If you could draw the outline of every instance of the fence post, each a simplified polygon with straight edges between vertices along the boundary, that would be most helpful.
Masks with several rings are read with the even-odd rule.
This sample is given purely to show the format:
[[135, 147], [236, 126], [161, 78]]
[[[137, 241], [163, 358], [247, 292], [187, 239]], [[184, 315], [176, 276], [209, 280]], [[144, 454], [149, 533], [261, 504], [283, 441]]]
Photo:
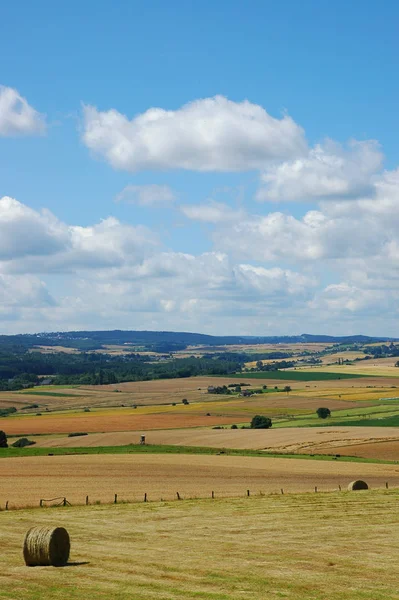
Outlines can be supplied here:
[[212, 499], [214, 499], [214, 491], [212, 491]]
[[388, 482], [386, 482], [386, 489], [388, 489]]
[[339, 491], [341, 491], [341, 485], [339, 483]]
[[317, 486], [315, 486], [315, 493], [317, 493]]
[[87, 494], [86, 499], [86, 507], [89, 503], [89, 497]]
[[181, 498], [178, 491], [177, 493], [176, 491], [177, 499], [180, 500], [181, 500]]
[[147, 502], [147, 493], [145, 493], [144, 496], [144, 502]]
[[281, 488], [281, 489], [281, 493], [283, 496], [284, 492], [283, 488]]
[[65, 507], [67, 503], [66, 497], [64, 497], [63, 500], [63, 506]]
[[247, 493], [247, 497], [250, 497], [250, 491], [248, 488]]
[[6, 501], [5, 508], [6, 512], [8, 509], [8, 507], [9, 501]]
[[117, 494], [115, 494], [114, 499], [114, 504], [117, 504]]
[[40, 504], [39, 504], [41, 508], [43, 505], [43, 501], [44, 500], [40, 499]]

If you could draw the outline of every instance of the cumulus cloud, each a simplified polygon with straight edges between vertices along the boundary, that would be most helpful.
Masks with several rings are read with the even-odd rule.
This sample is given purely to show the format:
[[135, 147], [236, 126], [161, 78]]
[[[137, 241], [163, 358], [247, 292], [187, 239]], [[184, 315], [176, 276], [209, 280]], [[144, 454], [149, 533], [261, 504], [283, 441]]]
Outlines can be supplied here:
[[18, 91], [12, 88], [0, 85], [0, 136], [30, 135], [43, 133], [46, 130], [45, 117], [30, 106], [26, 99], [20, 95]]
[[258, 201], [303, 201], [329, 199], [350, 199], [374, 196], [375, 192], [375, 177], [381, 169], [383, 156], [376, 141], [371, 140], [363, 142], [353, 140], [345, 147], [331, 140], [326, 140], [323, 144], [319, 144], [310, 150], [308, 156], [282, 162], [266, 167], [261, 176], [261, 185], [256, 196]]
[[45, 284], [39, 278], [29, 275], [17, 276], [0, 273], [0, 303], [3, 309], [13, 307], [25, 307], [34, 308], [46, 306], [53, 306], [56, 304], [54, 299], [50, 294]]
[[36, 211], [10, 197], [2, 197], [0, 201], [0, 260], [8, 271], [28, 272], [33, 271], [63, 271], [92, 268], [101, 268], [124, 264], [127, 260], [131, 262], [140, 260], [159, 243], [156, 237], [147, 227], [126, 225], [111, 216], [97, 224], [85, 227], [68, 225], [60, 221], [48, 210]]
[[115, 201], [147, 207], [160, 206], [169, 206], [175, 202], [176, 198], [175, 192], [168, 185], [161, 185], [152, 184], [148, 185], [128, 185], [116, 196]]
[[108, 162], [112, 167], [133, 172], [148, 169], [183, 169], [195, 171], [245, 171], [263, 168], [268, 161], [286, 159], [300, 156], [307, 152], [307, 146], [302, 128], [286, 115], [279, 119], [270, 116], [264, 108], [248, 101], [234, 102], [222, 96], [193, 101], [174, 111], [160, 108], [151, 108], [131, 120], [116, 110], [100, 111], [92, 106], [84, 106], [84, 124], [83, 141], [88, 148]]
[[[298, 218], [279, 211], [261, 215], [235, 210], [225, 204], [208, 202], [203, 205], [190, 205], [187, 216], [212, 225], [213, 250], [197, 254], [173, 251], [164, 246], [151, 230], [143, 226], [123, 224], [112, 216], [87, 226], [65, 224], [47, 210], [36, 211], [10, 198], [0, 199], [0, 323], [14, 332], [18, 318], [20, 330], [110, 328], [197, 330], [212, 333], [264, 334], [299, 333], [304, 330], [331, 333], [360, 333], [397, 335], [399, 303], [399, 215], [397, 208], [399, 197], [399, 171], [385, 173], [376, 180], [374, 197], [343, 201], [329, 200]], [[44, 274], [53, 297], [42, 280]]]
[[67, 227], [63, 224], [48, 210], [36, 211], [8, 196], [0, 198], [0, 260], [5, 260], [27, 256], [36, 256], [54, 254], [66, 248], [70, 242]]
[[243, 219], [245, 215], [245, 211], [241, 209], [234, 209], [226, 204], [210, 200], [210, 201], [201, 204], [181, 205], [180, 208], [181, 212], [189, 219], [207, 223], [218, 224], [216, 223], [230, 222]]

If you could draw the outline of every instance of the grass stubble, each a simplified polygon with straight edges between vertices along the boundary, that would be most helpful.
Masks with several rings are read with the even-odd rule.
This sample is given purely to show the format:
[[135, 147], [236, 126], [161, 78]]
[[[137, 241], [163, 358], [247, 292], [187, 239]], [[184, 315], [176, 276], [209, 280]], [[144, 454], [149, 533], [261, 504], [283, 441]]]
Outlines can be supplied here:
[[[287, 598], [294, 600], [389, 600], [398, 598], [399, 520], [397, 508], [399, 491], [370, 491], [273, 496], [236, 499], [194, 500], [179, 502], [162, 502], [134, 505], [98, 506], [0, 512], [3, 547], [0, 556], [0, 598], [7, 600], [71, 599], [113, 600], [220, 600], [250, 598]], [[43, 525], [56, 525], [66, 527], [71, 536], [71, 566], [62, 568], [24, 567], [21, 546], [26, 529], [39, 522]]]

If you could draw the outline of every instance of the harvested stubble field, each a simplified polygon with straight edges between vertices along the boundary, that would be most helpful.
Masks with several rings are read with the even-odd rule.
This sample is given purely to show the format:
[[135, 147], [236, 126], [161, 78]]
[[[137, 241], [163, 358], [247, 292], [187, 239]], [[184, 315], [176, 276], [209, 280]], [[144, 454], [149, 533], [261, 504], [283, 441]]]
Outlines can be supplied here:
[[[386, 440], [383, 439], [379, 440], [365, 441], [356, 445], [353, 439], [351, 445], [336, 445], [333, 451], [344, 456], [351, 456], [360, 458], [386, 460], [399, 461], [399, 440]], [[316, 452], [322, 454], [330, 454], [330, 450], [321, 448]]]
[[[375, 360], [371, 359], [366, 361], [360, 361], [353, 364], [336, 365], [327, 365], [308, 367], [299, 367], [295, 370], [308, 373], [321, 373], [325, 372], [341, 374], [343, 376], [348, 373], [371, 376], [399, 378], [399, 369], [394, 365], [398, 360], [397, 356], [388, 358]], [[341, 358], [345, 358], [343, 354]]]
[[[398, 600], [397, 567], [399, 559], [398, 493], [367, 491], [354, 493], [308, 494], [222, 500], [189, 501], [168, 503], [42, 509], [3, 512], [0, 516], [2, 533], [2, 551], [0, 555], [0, 598], [7, 600], [38, 600], [44, 598], [51, 600], [80, 600], [84, 598], [103, 600], [226, 600], [287, 598], [294, 600]], [[71, 537], [71, 566], [63, 569], [48, 567], [24, 567], [21, 549], [25, 531], [37, 524], [65, 526]]]
[[90, 413], [64, 413], [54, 414], [50, 413], [39, 416], [9, 417], [0, 419], [0, 430], [4, 429], [9, 436], [61, 433], [67, 434], [75, 431], [92, 432], [108, 432], [132, 430], [139, 430], [143, 431], [161, 429], [177, 429], [189, 427], [195, 427], [218, 426], [235, 423], [237, 417], [227, 416], [208, 416], [204, 413], [200, 415], [160, 413], [140, 414], [132, 409], [113, 409], [108, 410], [101, 410]]
[[66, 497], [72, 504], [82, 504], [88, 494], [91, 501], [111, 502], [116, 492], [121, 500], [142, 500], [145, 492], [154, 500], [175, 498], [178, 491], [183, 497], [209, 497], [212, 489], [217, 496], [242, 496], [248, 488], [254, 493], [279, 493], [282, 487], [286, 492], [311, 491], [316, 485], [320, 491], [335, 490], [340, 484], [344, 489], [352, 479], [365, 479], [372, 487], [383, 488], [387, 480], [391, 487], [399, 487], [399, 469], [397, 465], [383, 464], [323, 461], [282, 458], [231, 456], [225, 455], [109, 454], [89, 455], [65, 455], [18, 457], [1, 459], [2, 478], [0, 496], [1, 507], [8, 499], [10, 508], [21, 506], [38, 506], [40, 498]]
[[[305, 428], [260, 430], [234, 430], [184, 429], [178, 430], [152, 431], [146, 434], [147, 443], [155, 445], [168, 445], [234, 449], [266, 450], [270, 452], [285, 453], [339, 454], [353, 456], [363, 456], [352, 452], [352, 447], [359, 450], [359, 443], [365, 446], [365, 458], [379, 458], [382, 443], [399, 444], [399, 428], [359, 427], [355, 428], [347, 427], [338, 428], [334, 427]], [[36, 439], [38, 447], [52, 447], [69, 448], [85, 446], [90, 447], [113, 446], [133, 444], [139, 444], [140, 432], [126, 432], [96, 433], [83, 437], [40, 437]], [[392, 452], [388, 460], [399, 460], [399, 452]], [[372, 453], [375, 448], [375, 457]]]

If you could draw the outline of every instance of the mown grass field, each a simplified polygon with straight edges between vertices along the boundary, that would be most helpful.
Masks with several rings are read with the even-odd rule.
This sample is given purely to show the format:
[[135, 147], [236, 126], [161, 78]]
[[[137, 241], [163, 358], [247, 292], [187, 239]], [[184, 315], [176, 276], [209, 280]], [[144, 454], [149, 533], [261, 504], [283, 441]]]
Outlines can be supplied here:
[[396, 464], [331, 460], [317, 460], [260, 456], [246, 456], [219, 454], [153, 453], [113, 453], [71, 454], [6, 458], [0, 461], [1, 473], [0, 507], [4, 507], [8, 500], [10, 509], [15, 507], [38, 506], [40, 499], [65, 497], [73, 504], [84, 504], [87, 494], [92, 504], [97, 501], [110, 503], [116, 492], [120, 500], [141, 502], [146, 492], [150, 500], [175, 499], [177, 491], [184, 498], [207, 498], [213, 490], [217, 497], [234, 497], [246, 495], [248, 489], [253, 493], [280, 493], [282, 487], [286, 493], [314, 491], [315, 485], [320, 492], [344, 489], [354, 479], [365, 479], [372, 488], [383, 489], [386, 482], [392, 487], [399, 487], [399, 473]]
[[[0, 598], [7, 600], [81, 600], [86, 597], [95, 600], [237, 600], [243, 599], [336, 600], [393, 600], [398, 598], [399, 524], [397, 508], [399, 495], [396, 491], [272, 496], [239, 499], [172, 502], [124, 505], [42, 509], [2, 512], [0, 516], [2, 535], [2, 551], [0, 555]], [[24, 567], [21, 550], [24, 535], [31, 526], [39, 524], [65, 526], [71, 537], [71, 566], [57, 569], [50, 567]]]

